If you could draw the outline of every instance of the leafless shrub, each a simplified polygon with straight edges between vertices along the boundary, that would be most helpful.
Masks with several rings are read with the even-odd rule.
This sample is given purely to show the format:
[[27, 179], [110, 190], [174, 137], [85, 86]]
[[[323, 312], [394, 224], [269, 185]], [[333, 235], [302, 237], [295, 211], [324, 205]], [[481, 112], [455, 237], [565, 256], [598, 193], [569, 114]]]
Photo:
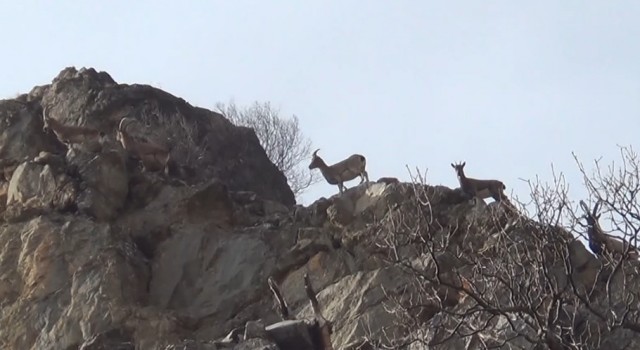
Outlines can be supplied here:
[[630, 147], [620, 147], [621, 159], [621, 165], [617, 168], [614, 161], [608, 166], [604, 167], [599, 159], [595, 161], [595, 168], [589, 176], [583, 165], [573, 153], [574, 158], [584, 178], [584, 183], [591, 196], [591, 202], [601, 202], [601, 206], [608, 214], [606, 218], [601, 220], [603, 225], [610, 228], [610, 233], [614, 234], [628, 242], [633, 246], [638, 246], [638, 234], [640, 230], [640, 200], [638, 196], [640, 189], [640, 160], [637, 153]]
[[178, 108], [172, 106], [168, 108], [163, 106], [157, 102], [151, 102], [140, 106], [135, 109], [136, 118], [135, 133], [144, 136], [153, 142], [170, 147], [173, 159], [179, 159], [179, 163], [183, 165], [189, 164], [192, 165], [203, 155], [205, 150], [202, 146], [198, 136], [197, 123], [187, 121], [186, 113], [181, 112]]
[[[401, 207], [388, 213], [375, 235], [379, 249], [386, 251], [388, 263], [402, 268], [411, 280], [400, 293], [384, 291], [387, 297], [387, 310], [404, 330], [405, 337], [389, 336], [385, 330], [370, 331], [366, 340], [378, 348], [401, 349], [407, 347], [437, 349], [461, 348], [472, 349], [585, 349], [637, 347], [640, 334], [640, 288], [639, 263], [623, 256], [607, 259], [593, 255], [577, 238], [584, 235], [579, 207], [569, 200], [569, 187], [563, 175], [554, 173], [552, 184], [530, 181], [531, 201], [527, 204], [516, 202], [520, 212], [506, 211], [498, 203], [477, 208], [464, 201], [457, 204], [446, 203], [435, 187], [427, 186], [421, 176], [414, 178], [410, 199]], [[589, 175], [578, 161], [589, 196], [602, 201], [607, 209], [602, 217], [618, 235], [635, 245], [640, 227], [640, 208], [637, 196], [640, 185], [640, 163], [636, 154], [628, 148], [622, 148], [622, 166], [617, 168], [612, 165], [604, 172], [596, 161], [594, 175]]]
[[215, 104], [218, 111], [235, 124], [252, 128], [255, 132], [268, 157], [284, 174], [287, 178], [292, 191], [296, 197], [302, 194], [307, 188], [321, 180], [319, 176], [305, 167], [304, 161], [308, 160], [311, 153], [312, 143], [303, 134], [299, 127], [298, 118], [294, 115], [290, 118], [284, 118], [280, 115], [279, 110], [271, 106], [269, 102], [255, 102], [246, 108], [240, 108], [231, 100], [226, 106], [223, 102]]

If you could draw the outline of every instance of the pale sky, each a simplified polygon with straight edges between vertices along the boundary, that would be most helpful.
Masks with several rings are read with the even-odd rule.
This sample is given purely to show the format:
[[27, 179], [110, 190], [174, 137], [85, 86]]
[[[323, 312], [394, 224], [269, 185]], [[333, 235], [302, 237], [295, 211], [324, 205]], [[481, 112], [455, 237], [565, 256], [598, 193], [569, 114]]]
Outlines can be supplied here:
[[[147, 1], [5, 1], [0, 5], [0, 25], [4, 50], [0, 58], [0, 97], [9, 97], [49, 82], [66, 66], [89, 67], [108, 72], [119, 83], [149, 83], [198, 106], [213, 109], [216, 102], [234, 99], [240, 106], [256, 101], [269, 101], [285, 115], [297, 114], [303, 130], [328, 164], [357, 152], [366, 156], [371, 181], [387, 175], [409, 180], [406, 167], [428, 169], [427, 183], [458, 187], [451, 161], [466, 161], [468, 177], [501, 179], [520, 198], [528, 197], [528, 187], [519, 178], [551, 180], [551, 164], [566, 174], [575, 201], [583, 197], [582, 181], [571, 155], [574, 150], [586, 164], [601, 156], [607, 164], [620, 159], [618, 144], [638, 147], [640, 120], [640, 1], [379, 1]], [[302, 197], [303, 204], [335, 194], [339, 188], [320, 181]]]

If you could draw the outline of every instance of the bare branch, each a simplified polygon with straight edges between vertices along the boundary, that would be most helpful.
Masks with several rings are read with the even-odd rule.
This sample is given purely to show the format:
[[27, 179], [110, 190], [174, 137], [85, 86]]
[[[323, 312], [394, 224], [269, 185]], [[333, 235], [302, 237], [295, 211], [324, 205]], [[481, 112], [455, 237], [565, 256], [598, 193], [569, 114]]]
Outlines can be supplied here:
[[216, 109], [234, 124], [248, 127], [253, 129], [268, 157], [286, 176], [290, 187], [296, 197], [302, 194], [307, 188], [321, 180], [319, 176], [305, 167], [303, 163], [310, 156], [312, 144], [303, 134], [299, 126], [299, 119], [294, 115], [290, 118], [281, 117], [279, 110], [272, 107], [269, 102], [262, 103], [256, 102], [246, 108], [240, 108], [231, 100], [228, 104], [216, 103]]
[[[511, 348], [564, 349], [620, 348], [638, 345], [636, 333], [640, 333], [640, 262], [627, 258], [637, 242], [640, 226], [640, 162], [635, 153], [625, 150], [619, 167], [610, 166], [606, 169], [596, 160], [593, 175], [588, 175], [579, 163], [590, 198], [572, 203], [569, 198], [569, 187], [563, 174], [552, 169], [552, 183], [543, 183], [539, 179], [527, 180], [532, 199], [526, 204], [515, 201], [524, 210], [510, 211], [498, 205], [473, 206], [449, 189], [425, 185], [422, 175], [412, 176], [413, 183], [406, 187], [408, 193], [402, 204], [390, 209], [386, 217], [372, 229], [377, 249], [385, 254], [383, 258], [388, 264], [401, 268], [411, 282], [401, 292], [384, 290], [386, 311], [393, 314], [406, 337], [393, 337], [383, 330], [367, 333], [367, 342], [377, 348], [400, 348], [416, 343], [435, 349], [456, 347], [486, 349]], [[600, 219], [607, 235], [628, 242], [620, 253], [607, 256], [592, 255], [578, 239], [588, 237], [589, 224], [579, 223], [587, 217]]]

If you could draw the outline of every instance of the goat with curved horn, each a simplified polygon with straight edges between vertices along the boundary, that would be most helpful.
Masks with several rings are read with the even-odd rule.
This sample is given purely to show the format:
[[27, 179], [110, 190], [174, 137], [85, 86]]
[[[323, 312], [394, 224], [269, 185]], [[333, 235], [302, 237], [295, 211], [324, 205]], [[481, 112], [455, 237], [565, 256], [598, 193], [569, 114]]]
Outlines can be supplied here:
[[584, 201], [580, 200], [580, 205], [585, 213], [584, 217], [587, 222], [587, 231], [589, 247], [593, 253], [599, 256], [603, 253], [603, 247], [605, 240], [605, 238], [600, 228], [598, 223], [599, 215], [597, 215], [597, 209], [599, 205], [599, 202], [596, 203], [594, 207], [593, 213], [591, 213], [588, 207]]
[[585, 213], [583, 216], [587, 223], [587, 231], [589, 246], [593, 253], [599, 256], [601, 256], [606, 253], [613, 254], [625, 254], [627, 251], [630, 258], [637, 259], [640, 255], [638, 249], [626, 242], [623, 238], [605, 234], [599, 223], [600, 214], [598, 213], [601, 205], [601, 200], [597, 201], [592, 211], [590, 211], [586, 203], [582, 200], [579, 201], [580, 205]]
[[117, 140], [120, 142], [124, 149], [134, 154], [142, 163], [143, 167], [143, 171], [157, 171], [164, 170], [166, 173], [170, 158], [170, 150], [169, 148], [153, 142], [143, 137], [135, 137], [130, 133], [129, 126], [136, 121], [129, 117], [123, 117], [118, 124], [117, 135]]

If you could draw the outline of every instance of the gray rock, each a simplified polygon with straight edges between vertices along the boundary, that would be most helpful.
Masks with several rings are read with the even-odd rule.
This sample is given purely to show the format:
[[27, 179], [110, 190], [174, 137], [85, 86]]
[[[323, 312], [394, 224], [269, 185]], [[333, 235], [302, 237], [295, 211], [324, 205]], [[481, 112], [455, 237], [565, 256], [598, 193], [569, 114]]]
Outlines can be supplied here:
[[93, 156], [89, 159], [75, 159], [70, 163], [78, 167], [80, 176], [85, 188], [79, 195], [77, 206], [79, 210], [84, 212], [100, 221], [107, 221], [115, 218], [120, 209], [124, 206], [128, 191], [129, 179], [124, 160], [119, 153], [113, 152], [106, 152]]

